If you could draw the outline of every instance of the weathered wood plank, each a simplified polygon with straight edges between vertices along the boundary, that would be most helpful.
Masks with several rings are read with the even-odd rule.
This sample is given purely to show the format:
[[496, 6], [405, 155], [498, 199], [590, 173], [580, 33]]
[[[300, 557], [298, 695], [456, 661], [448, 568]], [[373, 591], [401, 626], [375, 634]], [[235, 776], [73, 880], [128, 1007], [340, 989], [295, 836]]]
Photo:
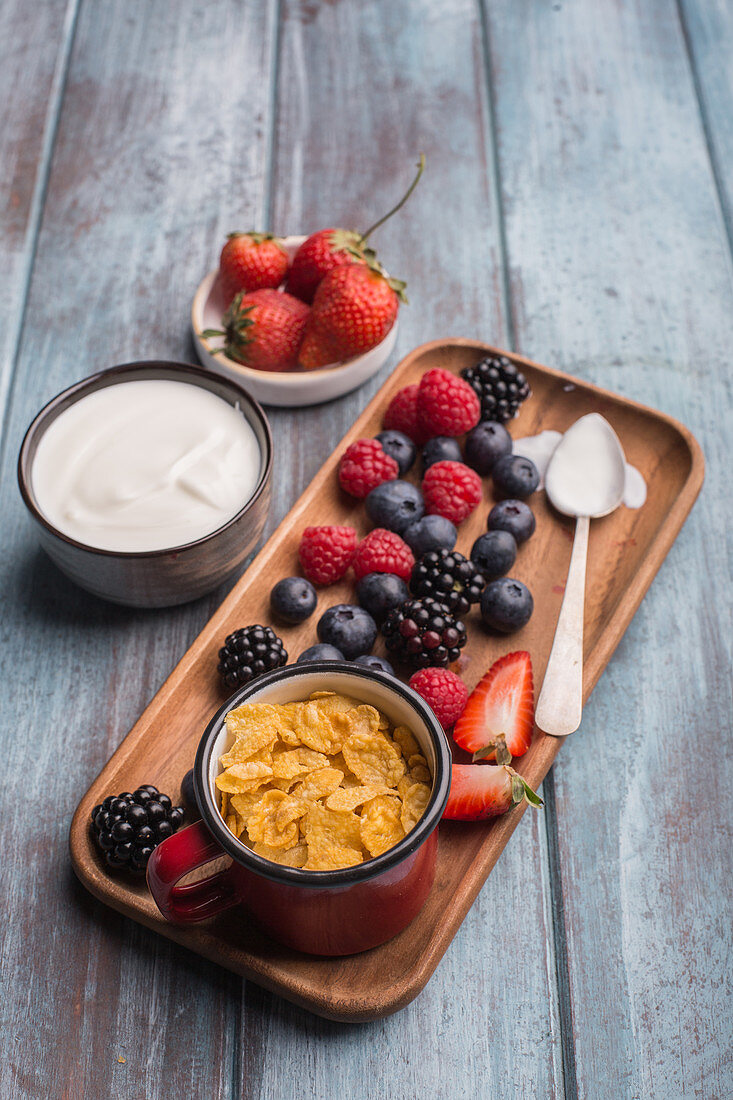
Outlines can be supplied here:
[[0, 243], [3, 259], [0, 269], [0, 417], [4, 411], [14, 364], [35, 240], [42, 209], [44, 186], [66, 70], [78, 0], [58, 0], [32, 5], [9, 0], [0, 7], [0, 99], [3, 123], [0, 129], [0, 194], [3, 198], [0, 214]]
[[577, 1089], [579, 1096], [670, 1097], [731, 1095], [730, 1016], [726, 1004], [725, 958], [730, 936], [730, 817], [720, 810], [730, 793], [730, 761], [721, 758], [719, 740], [730, 726], [730, 635], [723, 632], [731, 604], [723, 516], [727, 511], [726, 464], [721, 417], [730, 407], [728, 364], [733, 304], [727, 244], [679, 23], [667, 4], [600, 5], [589, 3], [531, 6], [519, 21], [513, 5], [486, 5], [501, 151], [499, 159], [515, 327], [519, 349], [668, 411], [684, 420], [699, 437], [708, 459], [708, 480], [703, 496], [592, 698], [581, 728], [554, 768], [562, 897], [565, 916], [570, 1001], [562, 1009], [574, 1028]]
[[127, 1], [82, 5], [53, 158], [21, 346], [2, 481], [3, 700], [5, 895], [8, 912], [20, 918], [3, 925], [3, 1025], [12, 1042], [0, 1068], [0, 1094], [7, 1097], [228, 1096], [232, 1064], [239, 1064], [240, 1050], [232, 1046], [232, 1023], [240, 1003], [241, 983], [108, 912], [85, 895], [68, 870], [67, 829], [78, 798], [215, 607], [216, 596], [183, 609], [149, 615], [114, 609], [71, 588], [40, 554], [14, 485], [14, 465], [22, 431], [41, 403], [67, 384], [106, 365], [142, 357], [189, 358], [188, 307], [197, 282], [216, 256], [218, 243], [235, 216], [253, 224], [263, 219], [275, 4], [151, 4]]
[[733, 247], [733, 63], [733, 7], [728, 0], [678, 0], [679, 15], [691, 66], [694, 85], [729, 240], [729, 247]]
[[[331, 224], [364, 227], [391, 205], [409, 180], [417, 151], [427, 153], [426, 175], [408, 205], [374, 237], [386, 266], [408, 281], [409, 306], [401, 310], [396, 360], [416, 344], [437, 336], [458, 334], [505, 342], [500, 230], [492, 185], [492, 151], [480, 22], [475, 6], [465, 0], [384, 5], [373, 0], [355, 6], [285, 2], [281, 37], [272, 226], [277, 232], [308, 232]], [[311, 1095], [327, 1098], [370, 1092], [412, 1097], [432, 1088], [439, 1079], [450, 1096], [502, 1095], [507, 1079], [520, 1094], [563, 1095], [544, 823], [526, 816], [437, 972], [417, 1001], [392, 1019], [351, 1030], [314, 1019], [260, 991], [247, 991], [242, 1035], [257, 1034], [265, 1052], [272, 1051], [264, 1076], [251, 1086], [243, 1069], [242, 1095], [282, 1096], [294, 1080], [307, 1081]], [[384, 374], [341, 403], [299, 413], [290, 441], [292, 467], [282, 475], [280, 501], [305, 486], [326, 455], [312, 443], [325, 423], [333, 445], [383, 379]], [[518, 971], [502, 962], [504, 942], [521, 965]], [[318, 1056], [326, 1041], [329, 1057]]]

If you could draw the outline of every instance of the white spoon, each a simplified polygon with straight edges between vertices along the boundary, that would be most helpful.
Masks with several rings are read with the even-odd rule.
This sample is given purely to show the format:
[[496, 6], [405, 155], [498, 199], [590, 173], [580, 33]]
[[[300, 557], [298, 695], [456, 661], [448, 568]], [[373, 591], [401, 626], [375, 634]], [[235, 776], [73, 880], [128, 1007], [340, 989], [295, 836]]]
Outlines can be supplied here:
[[590, 519], [608, 515], [623, 501], [625, 482], [625, 456], [617, 436], [606, 420], [596, 412], [580, 418], [565, 434], [551, 457], [545, 476], [545, 487], [549, 500], [560, 513], [577, 518], [574, 542], [564, 595], [551, 652], [537, 706], [535, 720], [541, 730], [554, 736], [565, 736], [579, 729], [582, 714], [583, 636], [586, 565]]

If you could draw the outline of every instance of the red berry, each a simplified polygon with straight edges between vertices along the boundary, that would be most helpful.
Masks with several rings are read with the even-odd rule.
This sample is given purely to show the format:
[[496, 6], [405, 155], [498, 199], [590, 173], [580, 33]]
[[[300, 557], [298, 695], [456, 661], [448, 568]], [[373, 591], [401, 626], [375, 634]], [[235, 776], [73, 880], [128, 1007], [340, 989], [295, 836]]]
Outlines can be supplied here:
[[303, 531], [299, 548], [299, 559], [306, 577], [315, 584], [328, 585], [342, 578], [346, 573], [352, 561], [357, 542], [356, 532], [353, 528], [345, 526], [321, 526], [319, 527], [308, 527]]
[[396, 479], [400, 473], [397, 461], [386, 454], [377, 439], [361, 439], [350, 445], [341, 457], [338, 475], [340, 485], [348, 493], [360, 499], [365, 498], [371, 490], [386, 481]]
[[461, 462], [447, 460], [436, 463], [429, 467], [425, 474], [422, 485], [422, 490], [427, 514], [438, 514], [457, 525], [467, 518], [476, 508], [482, 497], [482, 483], [477, 473]]
[[529, 652], [517, 651], [506, 655], [495, 662], [473, 691], [454, 732], [454, 740], [465, 750], [475, 754], [475, 758], [495, 759], [507, 764], [506, 752], [512, 757], [522, 756], [530, 746], [534, 724], [534, 701], [532, 663]]
[[382, 528], [374, 528], [357, 546], [352, 562], [356, 579], [360, 580], [365, 575], [372, 572], [393, 573], [406, 581], [410, 578], [415, 559], [409, 547], [397, 534]]
[[222, 337], [226, 340], [222, 350], [228, 356], [253, 369], [273, 372], [292, 371], [297, 365], [298, 353], [310, 310], [306, 305], [288, 294], [272, 289], [261, 289], [245, 294], [237, 293], [222, 319], [222, 330], [206, 329], [200, 335], [205, 338]]
[[230, 233], [220, 255], [220, 276], [227, 303], [240, 291], [248, 292], [264, 288], [277, 288], [287, 275], [289, 260], [281, 240], [271, 235], [262, 233], [238, 233]]
[[462, 680], [451, 670], [438, 667], [429, 667], [420, 670], [413, 674], [408, 684], [427, 702], [444, 728], [448, 729], [459, 719], [466, 705], [468, 697], [468, 690]]
[[288, 278], [286, 288], [289, 293], [308, 303], [312, 302], [319, 283], [335, 267], [361, 261], [359, 256], [363, 241], [358, 233], [340, 229], [328, 228], [317, 232], [308, 237], [299, 247], [295, 254]]
[[427, 371], [420, 381], [417, 402], [417, 414], [420, 425], [431, 436], [444, 436], [455, 437], [463, 434], [475, 426], [480, 418], [480, 402], [475, 392], [467, 382], [448, 371], [440, 368], [434, 368]]
[[398, 391], [390, 402], [384, 415], [383, 422], [384, 429], [398, 430], [409, 436], [417, 446], [422, 446], [430, 436], [419, 424], [417, 407], [419, 384], [412, 384]]
[[361, 355], [380, 344], [391, 329], [397, 316], [399, 299], [395, 286], [402, 285], [369, 266], [355, 262], [332, 269], [320, 283], [315, 295], [310, 316], [303, 337], [299, 358], [300, 365], [307, 370], [317, 369]]
[[453, 763], [452, 776], [448, 801], [443, 815], [445, 819], [468, 820], [477, 820], [504, 814], [515, 805], [528, 801], [533, 806], [542, 806], [542, 801], [521, 776], [508, 766], [486, 766], [474, 764], [462, 765]]

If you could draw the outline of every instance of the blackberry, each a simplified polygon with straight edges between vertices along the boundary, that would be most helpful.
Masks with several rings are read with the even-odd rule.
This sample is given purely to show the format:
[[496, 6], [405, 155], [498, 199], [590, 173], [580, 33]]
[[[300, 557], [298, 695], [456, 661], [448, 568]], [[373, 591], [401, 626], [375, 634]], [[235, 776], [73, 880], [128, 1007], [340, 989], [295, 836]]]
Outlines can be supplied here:
[[391, 611], [381, 628], [385, 639], [387, 650], [398, 659], [415, 668], [434, 666], [444, 667], [457, 659], [467, 639], [465, 625], [451, 613], [446, 605], [430, 597], [411, 599]]
[[478, 603], [486, 581], [481, 571], [473, 561], [469, 561], [457, 551], [443, 549], [426, 553], [418, 560], [413, 568], [410, 583], [410, 589], [413, 595], [420, 597], [427, 596], [434, 598], [445, 604], [453, 615], [465, 615], [473, 604]]
[[463, 368], [461, 374], [478, 396], [481, 404], [481, 420], [488, 420], [503, 423], [513, 418], [524, 400], [532, 393], [525, 377], [506, 356], [489, 355], [472, 367]]
[[129, 870], [139, 873], [144, 872], [151, 854], [157, 845], [177, 831], [184, 818], [184, 810], [182, 806], [173, 807], [169, 796], [159, 792], [155, 786], [144, 784], [133, 793], [125, 792], [116, 796], [109, 796], [91, 812], [91, 831], [96, 844], [104, 856], [107, 866], [114, 870]]
[[286, 664], [288, 656], [282, 641], [271, 628], [260, 625], [251, 625], [235, 631], [225, 639], [225, 644], [219, 651], [218, 671], [225, 687], [232, 689], [246, 684], [258, 675]]

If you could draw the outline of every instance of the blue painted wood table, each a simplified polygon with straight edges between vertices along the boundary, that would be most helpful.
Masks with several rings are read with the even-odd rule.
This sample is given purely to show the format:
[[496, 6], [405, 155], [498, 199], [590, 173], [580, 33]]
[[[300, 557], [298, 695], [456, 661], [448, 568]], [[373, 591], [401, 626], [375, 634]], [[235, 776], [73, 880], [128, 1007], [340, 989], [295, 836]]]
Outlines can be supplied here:
[[[729, 543], [730, 348], [733, 344], [731, 253], [733, 158], [733, 9], [727, 0], [646, 0], [638, 4], [572, 0], [402, 0], [274, 0], [150, 3], [145, 0], [6, 0], [0, 12], [1, 177], [0, 396], [2, 403], [3, 905], [0, 1094], [4, 1098], [417, 1097], [723, 1098], [731, 1096], [730, 574]], [[41, 404], [66, 385], [104, 366], [140, 358], [191, 359], [187, 314], [194, 288], [231, 228], [267, 227], [294, 234], [333, 224], [362, 226], [392, 203], [419, 149], [427, 153], [428, 173], [408, 206], [380, 237], [383, 258], [410, 286], [396, 353], [439, 336], [466, 336], [509, 347], [666, 411], [684, 421], [701, 441], [709, 469], [704, 491], [544, 787], [545, 812], [525, 816], [427, 989], [404, 1011], [379, 1023], [348, 1027], [318, 1019], [165, 941], [95, 902], [74, 880], [66, 849], [69, 820], [80, 797], [225, 593], [170, 611], [142, 613], [106, 605], [69, 586], [39, 551], [15, 486], [14, 466], [23, 430]], [[278, 522], [397, 360], [377, 378], [337, 404], [271, 416], [279, 453], [269, 531]]]

